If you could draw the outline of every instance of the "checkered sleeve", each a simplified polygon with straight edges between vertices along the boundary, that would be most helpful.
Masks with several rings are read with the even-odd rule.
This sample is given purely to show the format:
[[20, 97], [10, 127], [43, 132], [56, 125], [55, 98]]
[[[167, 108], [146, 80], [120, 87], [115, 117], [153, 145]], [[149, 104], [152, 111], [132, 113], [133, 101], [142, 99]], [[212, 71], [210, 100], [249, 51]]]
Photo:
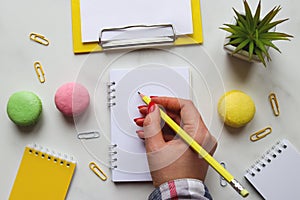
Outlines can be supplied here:
[[165, 183], [161, 185], [152, 192], [149, 197], [149, 200], [158, 200], [177, 199], [191, 199], [208, 200], [212, 200], [212, 198], [207, 188], [202, 181], [195, 179], [179, 179], [171, 181]]

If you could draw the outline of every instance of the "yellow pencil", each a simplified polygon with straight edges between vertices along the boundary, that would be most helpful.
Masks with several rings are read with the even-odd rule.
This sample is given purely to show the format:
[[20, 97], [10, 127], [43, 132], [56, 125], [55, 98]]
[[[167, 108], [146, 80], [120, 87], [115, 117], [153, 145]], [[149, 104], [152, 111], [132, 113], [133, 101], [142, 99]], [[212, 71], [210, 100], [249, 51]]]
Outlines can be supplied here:
[[[200, 145], [187, 133], [175, 122], [161, 109], [160, 108], [160, 113], [161, 117], [178, 135], [193, 149], [202, 157], [204, 158], [209, 165], [213, 168], [231, 185], [241, 196], [246, 197], [249, 195], [249, 192], [235, 179], [233, 175], [232, 175], [218, 162]], [[142, 99], [147, 105], [151, 102], [151, 98], [142, 94], [138, 92]]]

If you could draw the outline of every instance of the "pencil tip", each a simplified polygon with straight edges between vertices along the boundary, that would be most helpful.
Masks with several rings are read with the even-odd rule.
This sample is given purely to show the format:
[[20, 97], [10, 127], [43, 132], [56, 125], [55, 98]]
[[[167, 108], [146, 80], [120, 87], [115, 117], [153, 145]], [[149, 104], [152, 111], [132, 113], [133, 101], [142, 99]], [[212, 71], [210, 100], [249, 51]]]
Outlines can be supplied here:
[[139, 92], [138, 90], [138, 94], [142, 94]]

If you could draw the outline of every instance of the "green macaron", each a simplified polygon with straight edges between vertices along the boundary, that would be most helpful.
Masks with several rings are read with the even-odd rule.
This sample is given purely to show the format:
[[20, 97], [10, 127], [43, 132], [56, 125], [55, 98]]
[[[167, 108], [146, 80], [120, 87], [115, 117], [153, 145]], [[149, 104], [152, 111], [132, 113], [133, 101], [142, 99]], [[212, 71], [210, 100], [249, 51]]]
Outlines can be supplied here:
[[32, 92], [26, 91], [21, 91], [13, 94], [10, 97], [7, 104], [7, 113], [9, 117], [16, 125], [21, 126], [30, 126], [35, 124], [38, 120], [41, 114], [42, 110], [42, 103], [40, 99], [37, 95]]

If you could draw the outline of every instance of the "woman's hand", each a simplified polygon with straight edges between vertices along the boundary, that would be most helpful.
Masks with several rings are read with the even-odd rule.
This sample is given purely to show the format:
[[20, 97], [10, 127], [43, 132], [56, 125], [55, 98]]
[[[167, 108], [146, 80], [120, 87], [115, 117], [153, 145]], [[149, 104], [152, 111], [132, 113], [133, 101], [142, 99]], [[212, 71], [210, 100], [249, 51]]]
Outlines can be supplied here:
[[165, 110], [168, 115], [177, 123], [195, 140], [212, 155], [215, 151], [217, 146], [217, 141], [209, 132], [193, 102], [189, 100], [180, 99], [168, 97], [152, 97], [149, 106], [139, 106], [139, 110], [143, 117], [135, 119], [136, 124], [143, 127], [143, 130], [138, 130], [137, 133], [139, 137], [145, 140], [145, 144], [149, 166], [154, 186], [158, 186], [167, 181], [184, 178], [192, 178], [204, 181], [208, 168], [208, 163], [195, 152], [166, 125], [164, 126], [160, 116], [159, 106], [160, 107]]

